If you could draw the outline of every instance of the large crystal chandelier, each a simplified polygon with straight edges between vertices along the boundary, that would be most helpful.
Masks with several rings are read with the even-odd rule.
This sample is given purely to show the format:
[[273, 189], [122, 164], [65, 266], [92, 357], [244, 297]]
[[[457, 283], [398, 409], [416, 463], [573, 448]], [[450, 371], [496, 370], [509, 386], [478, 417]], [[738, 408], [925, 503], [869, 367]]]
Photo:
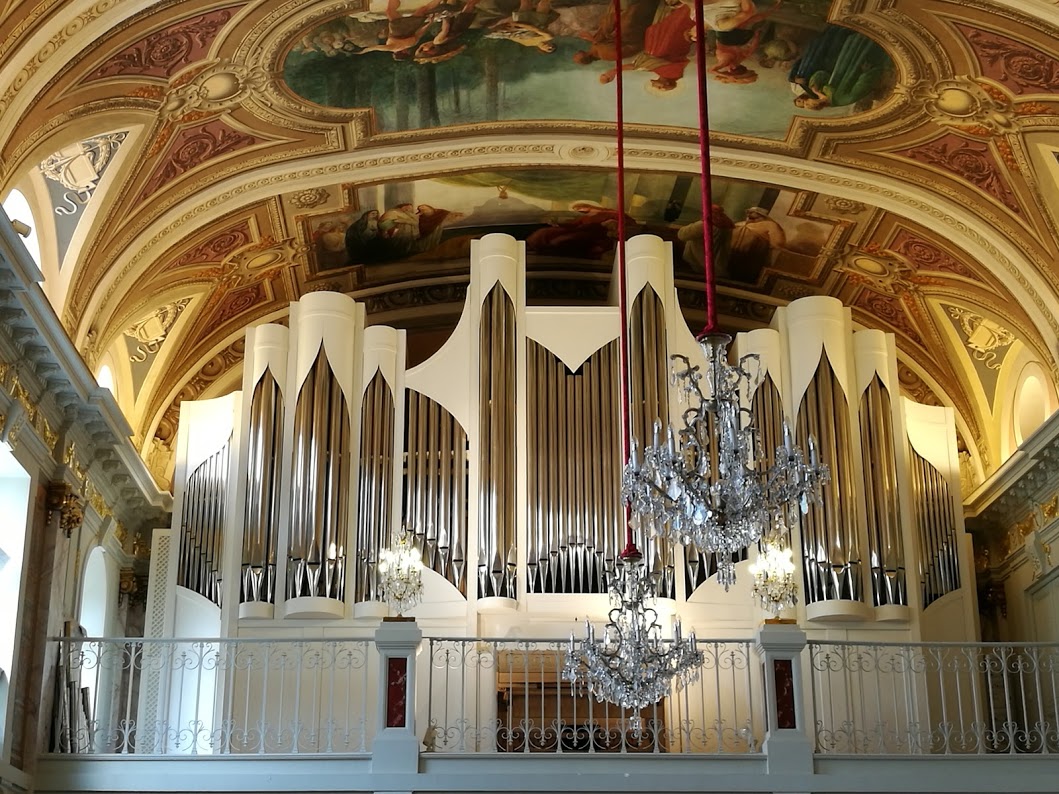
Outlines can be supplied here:
[[378, 566], [379, 584], [384, 600], [393, 612], [399, 616], [417, 604], [421, 600], [423, 592], [421, 555], [419, 550], [410, 544], [408, 538], [409, 533], [405, 530], [396, 537], [391, 547], [380, 550]]
[[645, 530], [680, 545], [694, 545], [702, 553], [713, 554], [718, 566], [718, 580], [727, 590], [735, 580], [735, 555], [773, 532], [773, 517], [788, 524], [796, 517], [787, 513], [799, 507], [804, 512], [819, 496], [819, 487], [828, 480], [828, 470], [817, 458], [814, 439], [810, 438], [808, 460], [794, 443], [785, 420], [783, 424], [783, 440], [769, 464], [753, 424], [750, 400], [761, 379], [758, 357], [752, 353], [731, 364], [727, 355], [731, 337], [717, 331], [713, 257], [711, 174], [705, 60], [705, 35], [702, 0], [696, 0], [697, 68], [699, 87], [699, 128], [706, 310], [706, 324], [698, 339], [707, 364], [704, 371], [684, 356], [675, 355], [672, 381], [687, 404], [679, 429], [668, 428], [665, 440], [657, 427], [652, 445], [645, 445], [641, 458], [634, 448], [623, 475], [622, 494]]
[[[684, 638], [679, 621], [675, 621], [672, 640], [664, 640], [657, 612], [652, 606], [657, 594], [658, 583], [634, 542], [632, 524], [626, 511], [626, 546], [615, 568], [609, 573], [608, 586], [612, 606], [607, 624], [598, 637], [590, 621], [586, 621], [586, 637], [577, 644], [572, 634], [563, 669], [563, 678], [584, 687], [599, 701], [608, 701], [632, 712], [626, 722], [634, 737], [640, 736], [642, 728], [641, 710], [655, 704], [669, 693], [674, 684], [682, 686], [696, 679], [704, 660], [702, 652], [698, 651], [694, 633]], [[630, 462], [630, 439], [629, 356], [625, 232], [623, 85], [621, 68], [615, 74], [617, 105], [617, 234], [620, 332], [619, 343], [619, 370], [622, 374], [620, 413], [623, 461]], [[615, 50], [622, 52], [621, 0], [613, 0], [615, 24]]]

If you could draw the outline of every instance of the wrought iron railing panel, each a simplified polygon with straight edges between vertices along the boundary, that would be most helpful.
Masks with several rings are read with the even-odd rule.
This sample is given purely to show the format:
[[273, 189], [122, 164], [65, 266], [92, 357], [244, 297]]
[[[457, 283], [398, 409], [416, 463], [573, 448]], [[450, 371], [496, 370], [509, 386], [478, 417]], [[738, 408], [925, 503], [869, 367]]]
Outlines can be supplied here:
[[759, 663], [749, 641], [698, 641], [705, 658], [698, 680], [685, 687], [673, 689], [667, 697], [638, 713], [596, 700], [561, 678], [569, 643], [546, 640], [459, 639], [429, 639], [428, 725], [425, 743], [428, 751], [442, 753], [626, 753], [743, 754], [760, 752], [764, 726]]
[[809, 651], [816, 752], [828, 754], [969, 754], [1026, 753], [1051, 754], [1059, 751], [1059, 646], [1014, 644], [866, 644], [834, 642], [810, 642]]
[[60, 639], [60, 695], [53, 726], [51, 750], [62, 753], [161, 755], [348, 753], [369, 753], [374, 733], [378, 684], [378, 656], [369, 640], [232, 640]]

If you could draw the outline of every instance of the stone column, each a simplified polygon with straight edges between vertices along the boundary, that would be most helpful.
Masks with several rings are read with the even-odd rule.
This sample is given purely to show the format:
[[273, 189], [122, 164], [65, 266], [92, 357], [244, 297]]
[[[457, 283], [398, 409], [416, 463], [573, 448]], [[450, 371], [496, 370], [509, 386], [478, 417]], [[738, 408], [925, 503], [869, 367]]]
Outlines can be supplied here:
[[420, 746], [415, 723], [415, 663], [423, 633], [412, 618], [392, 618], [384, 620], [375, 633], [375, 640], [380, 659], [380, 673], [381, 691], [377, 711], [377, 730], [372, 750], [372, 769], [376, 772], [394, 772], [417, 773]]
[[763, 748], [766, 755], [769, 774], [800, 775], [813, 775], [813, 753], [808, 731], [802, 672], [802, 655], [807, 642], [806, 634], [794, 624], [769, 621], [760, 627], [755, 637], [757, 652], [762, 660], [765, 692], [767, 730]]

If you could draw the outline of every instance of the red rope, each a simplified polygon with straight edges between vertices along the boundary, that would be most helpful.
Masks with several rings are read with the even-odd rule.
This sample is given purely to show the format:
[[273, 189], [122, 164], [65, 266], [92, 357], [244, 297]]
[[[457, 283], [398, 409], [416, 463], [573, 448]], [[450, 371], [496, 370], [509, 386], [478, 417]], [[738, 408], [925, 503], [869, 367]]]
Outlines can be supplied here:
[[700, 337], [716, 331], [716, 309], [714, 277], [712, 214], [712, 197], [706, 62], [706, 33], [703, 10], [703, 0], [695, 0], [696, 57], [696, 74], [698, 82], [699, 140], [704, 254], [703, 259], [704, 269], [706, 322]]
[[[631, 409], [630, 404], [631, 375], [629, 368], [628, 316], [627, 307], [625, 196], [623, 61], [622, 45], [621, 0], [612, 0], [615, 19], [615, 62], [617, 177], [617, 246], [620, 329], [619, 340], [619, 371], [622, 375], [620, 409], [619, 418], [622, 429], [622, 465], [628, 465], [630, 458]], [[634, 543], [631, 522], [631, 507], [625, 503], [624, 514], [626, 529], [626, 545], [621, 555], [622, 559], [642, 556]]]

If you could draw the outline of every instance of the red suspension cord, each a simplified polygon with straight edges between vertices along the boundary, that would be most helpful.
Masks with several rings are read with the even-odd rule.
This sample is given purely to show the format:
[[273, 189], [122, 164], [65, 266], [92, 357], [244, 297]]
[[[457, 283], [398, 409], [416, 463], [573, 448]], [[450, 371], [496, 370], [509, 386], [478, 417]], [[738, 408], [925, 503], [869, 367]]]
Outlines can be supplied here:
[[706, 50], [706, 33], [703, 9], [703, 0], [695, 0], [696, 60], [696, 72], [699, 93], [698, 108], [702, 219], [703, 227], [705, 298], [706, 322], [699, 338], [716, 331], [716, 308], [714, 279], [711, 170], [709, 140], [709, 121], [707, 91]]
[[[621, 0], [613, 0], [614, 24], [616, 112], [617, 200], [617, 220], [618, 300], [620, 320], [619, 347], [619, 372], [622, 378], [619, 420], [621, 425], [622, 457], [623, 466], [628, 464], [630, 457], [631, 412], [630, 405], [631, 374], [629, 370], [628, 311], [627, 306], [625, 196], [623, 64], [621, 10]], [[642, 557], [633, 538], [630, 506], [626, 503], [623, 510], [626, 529], [626, 544], [621, 556], [622, 560]]]

